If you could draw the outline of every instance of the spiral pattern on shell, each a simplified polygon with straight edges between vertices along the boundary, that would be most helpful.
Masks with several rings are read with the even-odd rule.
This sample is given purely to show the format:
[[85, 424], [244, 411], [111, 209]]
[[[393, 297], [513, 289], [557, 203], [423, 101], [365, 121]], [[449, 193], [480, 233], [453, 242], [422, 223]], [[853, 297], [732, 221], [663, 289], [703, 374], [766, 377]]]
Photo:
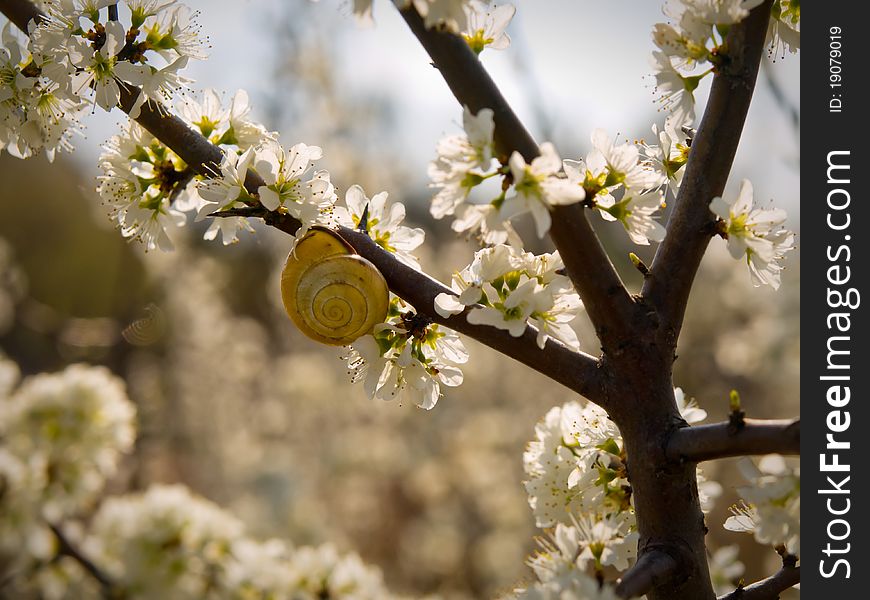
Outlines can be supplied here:
[[389, 302], [389, 289], [382, 275], [370, 261], [353, 253], [345, 242], [329, 231], [317, 229], [312, 231], [299, 242], [288, 258], [282, 273], [281, 289], [285, 309], [298, 328], [311, 339], [330, 345], [346, 345], [371, 332], [374, 326], [386, 319]]

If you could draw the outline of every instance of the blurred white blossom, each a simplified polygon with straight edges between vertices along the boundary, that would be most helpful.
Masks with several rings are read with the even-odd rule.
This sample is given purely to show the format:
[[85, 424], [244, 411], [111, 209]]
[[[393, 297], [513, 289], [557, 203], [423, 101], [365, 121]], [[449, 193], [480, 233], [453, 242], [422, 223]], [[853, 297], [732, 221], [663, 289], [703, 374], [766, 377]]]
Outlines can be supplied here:
[[47, 519], [55, 519], [76, 512], [95, 500], [106, 480], [115, 473], [121, 454], [131, 450], [135, 435], [135, 408], [127, 397], [122, 381], [102, 367], [74, 365], [56, 374], [41, 374], [26, 378], [0, 407], [0, 433], [3, 450], [23, 464], [28, 472], [25, 477], [39, 482], [38, 499], [40, 511]]
[[760, 460], [758, 466], [749, 458], [742, 459], [739, 464], [744, 477], [749, 481], [749, 485], [740, 487], [738, 491], [747, 504], [732, 508], [733, 515], [725, 523], [725, 528], [734, 531], [752, 532], [759, 543], [774, 545], [784, 545], [787, 552], [796, 556], [800, 556], [800, 468], [790, 468], [780, 455], [767, 455]]
[[717, 595], [724, 595], [733, 591], [745, 571], [745, 566], [738, 558], [739, 548], [736, 544], [721, 547], [712, 552], [708, 560], [710, 575], [714, 590]]

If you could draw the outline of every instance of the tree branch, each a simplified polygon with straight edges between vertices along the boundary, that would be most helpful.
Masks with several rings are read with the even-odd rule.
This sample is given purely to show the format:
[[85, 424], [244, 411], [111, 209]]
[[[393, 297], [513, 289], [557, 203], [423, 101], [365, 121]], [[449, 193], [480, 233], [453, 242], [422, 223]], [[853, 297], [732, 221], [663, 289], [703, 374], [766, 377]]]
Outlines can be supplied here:
[[[625, 288], [587, 219], [582, 204], [554, 207], [551, 211], [553, 216], [550, 234], [565, 264], [567, 272], [582, 299], [603, 346], [617, 345], [629, 335], [628, 324], [634, 312], [634, 302]], [[429, 55], [458, 101], [475, 113], [484, 108], [493, 109], [495, 127], [494, 140], [497, 152], [504, 163], [515, 150], [528, 162], [540, 154], [538, 146], [511, 108], [475, 54], [461, 37], [435, 28], [427, 29], [420, 14], [412, 6], [400, 11], [410, 28]]]
[[[355, 251], [377, 266], [394, 292], [413, 305], [416, 310], [436, 322], [456, 330], [536, 370], [594, 401], [603, 402], [597, 359], [587, 354], [574, 352], [556, 341], [549, 340], [542, 351], [536, 344], [537, 329], [529, 326], [521, 337], [514, 338], [504, 331], [488, 326], [468, 324], [464, 313], [445, 319], [434, 312], [434, 299], [440, 293], [452, 293], [450, 289], [428, 276], [400, 262], [391, 254], [384, 250], [363, 233], [342, 227], [338, 233], [354, 246]], [[221, 161], [222, 151], [166, 108], [148, 100], [142, 105], [138, 123], [175, 152], [197, 173], [210, 177]], [[42, 14], [28, 0], [0, 0], [0, 10], [23, 29], [31, 19], [37, 18]], [[270, 213], [263, 218], [267, 224], [291, 235], [295, 233], [302, 223], [292, 217], [278, 213]], [[121, 109], [129, 113], [140, 91], [135, 88], [121, 86]], [[249, 170], [244, 187], [254, 194], [264, 182], [259, 175]]]
[[70, 543], [58, 525], [49, 523], [48, 525], [58, 541], [58, 555], [70, 557], [75, 561], [92, 577], [100, 584], [103, 597], [109, 599], [114, 597], [114, 585], [107, 575], [88, 558], [81, 553], [77, 548]]
[[0, 0], [0, 11], [15, 25], [25, 33], [29, 34], [28, 25], [31, 20], [37, 19], [44, 15], [33, 3], [28, 0]]
[[740, 587], [728, 594], [719, 597], [718, 600], [777, 600], [782, 592], [800, 583], [800, 567], [795, 565], [793, 561], [784, 561], [782, 568], [772, 576], [746, 587]]
[[638, 560], [622, 577], [616, 587], [616, 595], [625, 599], [642, 596], [652, 589], [673, 577], [679, 568], [676, 560], [666, 552], [657, 549], [644, 552]]
[[755, 8], [741, 23], [731, 27], [726, 39], [727, 52], [723, 54], [724, 60], [714, 78], [708, 102], [701, 123], [693, 141], [684, 177], [667, 228], [667, 236], [657, 251], [648, 276], [642, 288], [642, 295], [658, 313], [661, 324], [668, 330], [674, 347], [678, 338], [694, 277], [707, 246], [714, 233], [715, 217], [709, 209], [709, 202], [723, 192], [740, 139], [756, 81], [770, 14], [770, 0]]
[[671, 435], [666, 448], [667, 456], [673, 460], [679, 459], [694, 462], [737, 456], [756, 455], [774, 453], [786, 455], [800, 455], [800, 419], [788, 420], [756, 420], [744, 419], [742, 427], [735, 427], [732, 422], [725, 422], [678, 429]]
[[[455, 294], [452, 290], [433, 278], [402, 263], [363, 232], [341, 226], [338, 232], [359, 254], [372, 262], [383, 275], [393, 292], [413, 305], [418, 312], [427, 316], [434, 322], [458, 331], [544, 374], [572, 390], [608, 409], [599, 372], [599, 361], [590, 355], [573, 351], [553, 339], [547, 341], [543, 350], [538, 347], [536, 341], [538, 330], [529, 324], [521, 337], [512, 337], [507, 331], [488, 326], [470, 324], [466, 318], [469, 308], [463, 312], [446, 318], [440, 316], [434, 310], [434, 299], [441, 293]], [[267, 223], [292, 234], [296, 230], [296, 225], [285, 226], [281, 221], [282, 215], [271, 215], [266, 218]]]

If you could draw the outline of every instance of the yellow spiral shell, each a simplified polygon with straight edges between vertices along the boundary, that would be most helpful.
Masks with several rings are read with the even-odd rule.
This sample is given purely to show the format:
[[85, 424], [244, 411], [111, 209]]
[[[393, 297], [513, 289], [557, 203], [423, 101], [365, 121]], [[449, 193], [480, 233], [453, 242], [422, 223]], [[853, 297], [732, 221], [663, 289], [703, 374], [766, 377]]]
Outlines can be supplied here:
[[321, 343], [340, 346], [348, 344], [372, 331], [373, 327], [386, 319], [389, 303], [389, 289], [383, 276], [370, 261], [354, 253], [353, 248], [336, 234], [326, 229], [313, 229], [299, 242], [287, 260], [282, 273], [281, 286], [282, 299], [287, 313], [300, 330], [307, 336]]

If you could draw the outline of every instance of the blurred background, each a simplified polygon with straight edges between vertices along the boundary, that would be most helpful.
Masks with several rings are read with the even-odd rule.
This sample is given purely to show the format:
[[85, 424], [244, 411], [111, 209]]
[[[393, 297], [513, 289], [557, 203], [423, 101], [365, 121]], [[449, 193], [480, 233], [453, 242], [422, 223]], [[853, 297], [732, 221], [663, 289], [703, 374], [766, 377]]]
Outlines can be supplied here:
[[[0, 154], [0, 347], [28, 374], [59, 369], [73, 362], [103, 363], [125, 379], [139, 411], [139, 442], [111, 491], [141, 490], [154, 482], [182, 482], [241, 516], [253, 532], [306, 544], [330, 541], [380, 566], [394, 591], [457, 599], [490, 597], [531, 576], [523, 558], [534, 548], [534, 523], [522, 484], [522, 453], [536, 422], [551, 407], [574, 398], [566, 389], [472, 341], [464, 385], [449, 392], [432, 411], [367, 400], [361, 388], [351, 386], [339, 351], [314, 344], [296, 331], [282, 310], [277, 279], [291, 239], [264, 227], [230, 248], [200, 240], [205, 223], [186, 228], [173, 254], [146, 253], [113, 230], [94, 190], [100, 144], [115, 132], [123, 114], [96, 112], [73, 155], [22, 161]], [[444, 281], [470, 260], [474, 246], [429, 217], [426, 168], [439, 137], [459, 131], [462, 112], [389, 1], [375, 2], [375, 28], [357, 28], [346, 2], [190, 0], [212, 45], [210, 60], [189, 67], [198, 88], [213, 87], [230, 96], [238, 87], [249, 91], [257, 118], [289, 145], [300, 141], [324, 147], [326, 167], [342, 192], [354, 182], [406, 203], [411, 223], [426, 228], [427, 242], [419, 257], [425, 270]], [[538, 141], [552, 140], [564, 158], [580, 158], [590, 149], [589, 134], [597, 126], [630, 140], [651, 137], [650, 126], [664, 118], [655, 112], [648, 67], [653, 23], [664, 20], [657, 2], [525, 0], [509, 30], [514, 42], [506, 52], [486, 51], [482, 60]], [[702, 265], [680, 344], [674, 382], [718, 420], [727, 414], [729, 389], [737, 388], [751, 417], [788, 417], [798, 415], [800, 250], [789, 255], [780, 291], [752, 288], [745, 265], [728, 257], [723, 240], [715, 239]], [[790, 212], [789, 227], [799, 232], [799, 58], [765, 63], [728, 188], [733, 193], [741, 178], [752, 179], [757, 202], [773, 201]], [[709, 520], [711, 547], [740, 542], [748, 582], [771, 573], [779, 557], [744, 536], [721, 529], [740, 480], [730, 461], [705, 466], [707, 477], [722, 481], [725, 490]], [[629, 250], [650, 261], [652, 250], [632, 248], [620, 227], [594, 217], [594, 223], [625, 280], [636, 290], [641, 279], [628, 260]], [[590, 325], [577, 322], [585, 351], [599, 353]], [[521, 226], [524, 239], [538, 252], [550, 249]], [[697, 93], [700, 116], [708, 83]]]

